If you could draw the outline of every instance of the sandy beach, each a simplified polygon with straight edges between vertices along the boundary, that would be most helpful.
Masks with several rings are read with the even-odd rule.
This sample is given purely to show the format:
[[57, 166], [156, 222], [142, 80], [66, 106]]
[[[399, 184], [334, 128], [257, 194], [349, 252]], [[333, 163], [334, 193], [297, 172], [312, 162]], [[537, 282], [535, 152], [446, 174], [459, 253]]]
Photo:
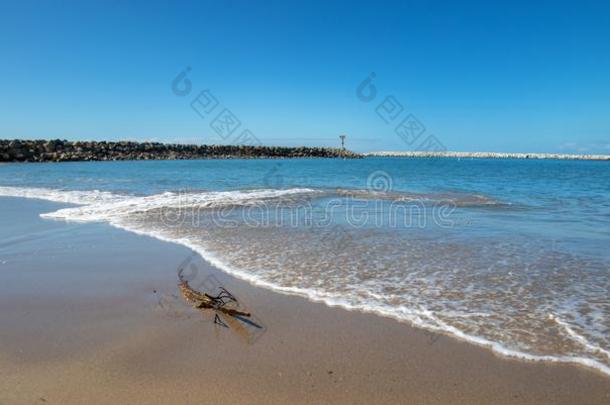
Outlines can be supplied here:
[[391, 319], [330, 307], [298, 297], [282, 295], [253, 286], [206, 266], [205, 271], [213, 275], [244, 302], [263, 324], [266, 330], [250, 343], [237, 331], [219, 326], [178, 300], [177, 269], [192, 252], [184, 247], [129, 233], [105, 224], [83, 224], [39, 219], [39, 213], [59, 208], [61, 204], [13, 198], [1, 198], [0, 208], [9, 222], [1, 228], [0, 340], [0, 404], [65, 403], [210, 403], [220, 401], [227, 403], [484, 403], [504, 404], [567, 403], [604, 404], [610, 402], [610, 379], [594, 371], [573, 365], [523, 362], [499, 357], [488, 350], [445, 336], [431, 334]]
[[377, 2], [319, 1], [53, 2], [1, 1], [0, 123], [0, 405], [303, 404], [597, 404], [610, 405], [610, 61], [610, 2], [573, 3], [396, 1]]

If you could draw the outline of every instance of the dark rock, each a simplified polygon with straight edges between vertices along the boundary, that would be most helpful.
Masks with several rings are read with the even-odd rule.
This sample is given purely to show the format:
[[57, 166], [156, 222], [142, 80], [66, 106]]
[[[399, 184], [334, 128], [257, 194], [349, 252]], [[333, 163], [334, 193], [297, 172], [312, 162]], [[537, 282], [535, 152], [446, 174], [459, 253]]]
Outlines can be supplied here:
[[299, 157], [344, 158], [358, 158], [362, 156], [352, 152], [336, 148], [300, 147], [273, 147], [238, 145], [199, 145], [165, 144], [154, 142], [139, 143], [126, 141], [114, 142], [79, 141], [73, 142], [57, 139], [55, 140], [0, 140], [0, 161], [34, 161], [38, 162], [59, 161], [122, 160], [187, 159], [250, 158], [295, 158]]

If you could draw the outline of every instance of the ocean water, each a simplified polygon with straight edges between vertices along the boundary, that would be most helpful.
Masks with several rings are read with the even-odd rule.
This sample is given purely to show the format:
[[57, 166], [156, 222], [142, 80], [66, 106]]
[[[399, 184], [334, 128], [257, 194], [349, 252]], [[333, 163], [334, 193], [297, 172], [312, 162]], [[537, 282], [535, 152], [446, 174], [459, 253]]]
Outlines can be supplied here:
[[577, 363], [610, 375], [610, 164], [605, 162], [570, 161], [367, 158], [356, 160], [240, 160], [89, 162], [53, 164], [0, 164], [0, 196], [46, 199], [71, 204], [65, 208], [41, 215], [48, 221], [104, 221], [121, 228], [189, 246], [224, 271], [263, 287], [351, 309], [375, 313], [482, 345], [502, 355], [534, 360]]

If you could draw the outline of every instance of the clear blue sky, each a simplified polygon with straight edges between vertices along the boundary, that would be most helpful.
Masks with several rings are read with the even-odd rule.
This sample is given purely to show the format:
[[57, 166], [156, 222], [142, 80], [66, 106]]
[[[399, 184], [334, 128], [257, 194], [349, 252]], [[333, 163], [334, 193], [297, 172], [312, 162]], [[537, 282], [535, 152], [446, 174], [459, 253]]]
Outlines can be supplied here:
[[[347, 133], [347, 146], [357, 151], [413, 149], [394, 133], [395, 124], [411, 113], [427, 128], [425, 134], [433, 134], [450, 150], [610, 153], [610, 2], [516, 2], [438, 2], [416, 1], [388, 2], [291, 2], [219, 1], [175, 4], [171, 2], [34, 2], [12, 0], [0, 2], [0, 138], [130, 139], [172, 142], [227, 143], [209, 127], [217, 112], [228, 107], [242, 123], [238, 131], [249, 129], [265, 144], [292, 145], [338, 145], [338, 134]], [[390, 94], [405, 107], [397, 121], [387, 124], [376, 114], [376, 106]], [[209, 116], [200, 117], [189, 104], [203, 90], [208, 88], [220, 103]], [[356, 88], [371, 72], [375, 72], [376, 99], [367, 103], [356, 97]], [[192, 90], [186, 97], [172, 93], [172, 80], [189, 65]]]

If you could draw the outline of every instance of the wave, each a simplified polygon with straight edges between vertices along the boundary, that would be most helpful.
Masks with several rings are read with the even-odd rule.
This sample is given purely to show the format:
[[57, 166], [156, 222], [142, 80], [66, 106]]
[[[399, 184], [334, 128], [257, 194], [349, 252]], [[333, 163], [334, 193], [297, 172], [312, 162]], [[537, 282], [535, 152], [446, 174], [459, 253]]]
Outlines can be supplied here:
[[86, 191], [62, 190], [43, 188], [28, 188], [16, 187], [0, 186], [0, 196], [9, 197], [17, 197], [35, 199], [40, 199], [55, 202], [71, 204], [84, 205], [96, 203], [109, 203], [123, 199], [124, 197], [113, 193], [96, 190]]
[[549, 313], [549, 319], [555, 321], [558, 325], [562, 326], [566, 333], [571, 339], [575, 341], [581, 345], [587, 350], [593, 353], [600, 353], [604, 355], [610, 360], [610, 351], [604, 349], [598, 346], [591, 343], [583, 336], [575, 331], [569, 324], [562, 320], [557, 316]]
[[230, 191], [216, 192], [167, 192], [151, 196], [137, 197], [132, 197], [105, 202], [101, 202], [81, 207], [63, 209], [43, 215], [43, 217], [76, 221], [102, 221], [148, 211], [176, 209], [186, 212], [191, 209], [207, 209], [242, 206], [255, 206], [263, 204], [269, 201], [293, 201], [294, 198], [311, 196], [316, 194], [316, 190], [295, 188], [296, 189], [280, 190]]
[[272, 189], [198, 192], [191, 191], [177, 192], [166, 192], [149, 196], [134, 196], [117, 194], [95, 190], [91, 191], [80, 191], [58, 190], [43, 188], [0, 187], [0, 196], [39, 199], [63, 203], [81, 205], [77, 207], [60, 209], [54, 212], [42, 214], [42, 217], [75, 221], [105, 221], [115, 218], [146, 211], [171, 208], [184, 209], [193, 207], [205, 209], [209, 209], [233, 206], [252, 206], [271, 201], [292, 201], [296, 199], [321, 195], [323, 191], [305, 188], [296, 188], [281, 190]]
[[[131, 222], [127, 219], [133, 214], [171, 207], [195, 206], [210, 209], [236, 205], [241, 206], [255, 205], [262, 202], [286, 199], [312, 198], [330, 195], [328, 191], [305, 188], [295, 188], [282, 190], [272, 189], [202, 192], [169, 192], [148, 196], [132, 196], [100, 191], [72, 191], [34, 188], [0, 187], [0, 196], [42, 199], [57, 202], [80, 205], [76, 207], [64, 208], [53, 212], [41, 214], [41, 217], [74, 221], [105, 221], [116, 227], [132, 232], [185, 246], [196, 252], [213, 265], [223, 271], [254, 285], [282, 293], [301, 296], [330, 306], [370, 313], [395, 319], [423, 329], [452, 336], [487, 348], [500, 355], [524, 360], [579, 364], [596, 370], [610, 377], [610, 367], [600, 361], [587, 357], [568, 355], [541, 355], [513, 349], [496, 341], [464, 331], [439, 318], [437, 313], [419, 305], [390, 305], [379, 300], [359, 299], [341, 292], [328, 291], [323, 288], [303, 288], [269, 281], [263, 277], [231, 264], [195, 238], [186, 236], [141, 222]], [[587, 351], [603, 354], [610, 359], [610, 352], [592, 343], [556, 316], [550, 316], [567, 334]], [[352, 195], [354, 191], [340, 189], [336, 194], [345, 196]], [[360, 193], [371, 198], [380, 197], [379, 192]]]
[[484, 195], [473, 193], [462, 193], [458, 192], [446, 193], [419, 193], [388, 191], [378, 191], [370, 189], [340, 189], [336, 189], [336, 194], [340, 196], [361, 199], [370, 199], [400, 202], [416, 202], [424, 204], [434, 204], [438, 205], [449, 204], [458, 207], [487, 207], [511, 205], [497, 200]]
[[0, 186], [0, 196], [40, 199], [56, 202], [80, 205], [94, 205], [101, 210], [106, 206], [115, 208], [122, 212], [136, 206], [143, 210], [165, 207], [173, 207], [196, 206], [204, 208], [213, 208], [232, 205], [252, 205], [276, 199], [286, 199], [292, 197], [315, 197], [326, 196], [349, 197], [357, 199], [394, 201], [399, 202], [419, 202], [423, 204], [451, 204], [461, 207], [494, 206], [511, 205], [480, 194], [462, 193], [417, 193], [390, 191], [378, 191], [366, 189], [321, 189], [303, 188], [275, 189], [239, 190], [231, 191], [191, 191], [165, 192], [160, 194], [139, 197], [96, 190], [85, 191], [42, 188], [31, 188]]

